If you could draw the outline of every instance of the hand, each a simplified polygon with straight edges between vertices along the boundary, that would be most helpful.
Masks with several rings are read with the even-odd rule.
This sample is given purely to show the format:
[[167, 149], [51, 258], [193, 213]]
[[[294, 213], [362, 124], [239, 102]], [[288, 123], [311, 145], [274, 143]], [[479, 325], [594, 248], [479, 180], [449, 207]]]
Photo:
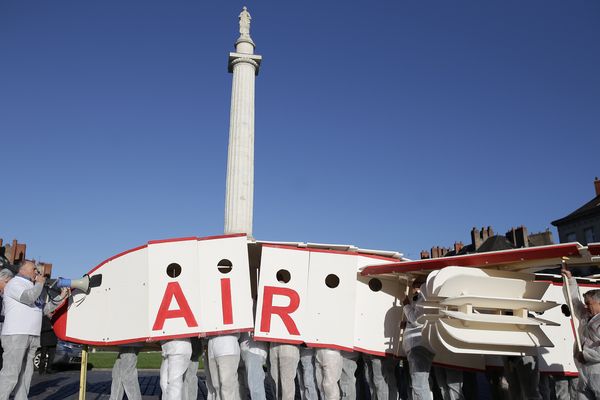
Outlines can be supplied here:
[[571, 273], [567, 268], [565, 264], [564, 263], [561, 269], [561, 274], [567, 278], [567, 279], [571, 279], [572, 278], [572, 274]]
[[574, 358], [582, 364], [586, 362], [582, 351], [576, 351], [574, 355]]
[[70, 294], [70, 288], [63, 287], [61, 290], [60, 294], [61, 298], [65, 298], [69, 296]]
[[34, 279], [36, 284], [38, 283], [45, 284], [46, 280], [46, 278], [42, 275], [36, 275], [35, 279]]

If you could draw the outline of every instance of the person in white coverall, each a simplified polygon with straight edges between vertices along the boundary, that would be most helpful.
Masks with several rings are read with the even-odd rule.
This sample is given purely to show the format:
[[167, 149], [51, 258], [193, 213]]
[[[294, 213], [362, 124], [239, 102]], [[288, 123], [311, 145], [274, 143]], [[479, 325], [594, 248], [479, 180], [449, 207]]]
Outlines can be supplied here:
[[254, 340], [249, 332], [240, 333], [240, 346], [241, 358], [243, 362], [244, 375], [240, 377], [241, 381], [240, 388], [243, 388], [242, 393], [250, 395], [251, 400], [266, 400], [265, 385], [265, 373], [263, 367], [266, 362], [268, 353], [268, 343]]
[[433, 351], [427, 345], [422, 339], [421, 332], [423, 325], [416, 321], [423, 313], [423, 309], [418, 305], [424, 301], [425, 292], [424, 294], [425, 286], [423, 283], [420, 290], [413, 286], [413, 295], [406, 297], [403, 309], [407, 324], [404, 332], [402, 346], [407, 355], [409, 366], [409, 371], [411, 378], [411, 386], [412, 400], [432, 400], [433, 396], [429, 384], [429, 376], [434, 355]]
[[199, 359], [201, 355], [202, 351], [202, 346], [200, 338], [190, 338], [192, 349], [192, 351], [188, 367], [184, 375], [184, 384], [185, 388], [183, 391], [183, 395], [182, 400], [196, 400], [198, 393], [198, 376], [197, 376], [199, 364]]
[[183, 398], [184, 386], [184, 377], [189, 365], [192, 352], [191, 342], [189, 338], [175, 339], [161, 342], [162, 352], [162, 361], [160, 369], [160, 384], [162, 392], [162, 400], [180, 400]]
[[142, 398], [138, 377], [137, 366], [138, 353], [143, 344], [133, 344], [126, 346], [120, 346], [118, 355], [112, 370], [112, 379], [110, 396], [110, 400], [122, 400], [125, 393], [128, 400], [141, 400]]
[[355, 374], [358, 366], [357, 362], [360, 356], [358, 352], [341, 351], [342, 359], [342, 373], [339, 384], [341, 397], [342, 400], [356, 400], [356, 379]]
[[386, 357], [376, 356], [368, 354], [364, 354], [363, 356], [366, 372], [365, 370], [366, 379], [369, 385], [372, 400], [377, 400], [398, 399], [398, 389], [395, 376], [395, 367], [398, 362], [391, 357]]
[[276, 343], [271, 343], [269, 352], [270, 366], [270, 374], [275, 386], [275, 392], [277, 400], [294, 400], [295, 394], [295, 379], [300, 359], [300, 353], [299, 346], [294, 344]]
[[0, 400], [8, 400], [11, 393], [15, 390], [14, 400], [26, 400], [27, 398], [33, 372], [33, 359], [40, 344], [40, 334], [43, 314], [49, 315], [57, 308], [68, 295], [68, 289], [63, 288], [60, 294], [46, 304], [47, 293], [44, 288], [45, 278], [38, 274], [34, 261], [25, 260], [19, 267], [17, 275], [9, 281], [4, 288], [3, 303], [5, 318], [2, 328], [1, 335], [2, 346], [4, 350], [3, 357], [3, 366], [0, 372]]
[[579, 362], [580, 374], [577, 390], [580, 399], [593, 399], [600, 400], [600, 290], [597, 289], [588, 291], [584, 294], [584, 302], [582, 302], [579, 296], [579, 289], [576, 281], [568, 270], [563, 268], [562, 273], [569, 281], [570, 296], [573, 302], [573, 308], [572, 312], [578, 317], [580, 322], [579, 331], [583, 351], [575, 350], [575, 359]]
[[340, 395], [339, 382], [342, 376], [343, 360], [340, 350], [324, 348], [317, 348], [315, 352], [315, 363], [317, 384], [322, 400], [340, 400]]
[[238, 400], [240, 396], [239, 390], [238, 371], [240, 360], [239, 334], [225, 334], [208, 338], [207, 353], [208, 367], [212, 388], [210, 388], [216, 400]]
[[299, 347], [300, 351], [300, 362], [298, 365], [298, 369], [297, 376], [300, 383], [300, 391], [302, 400], [318, 400], [318, 394], [315, 369], [315, 349], [307, 347], [304, 343]]

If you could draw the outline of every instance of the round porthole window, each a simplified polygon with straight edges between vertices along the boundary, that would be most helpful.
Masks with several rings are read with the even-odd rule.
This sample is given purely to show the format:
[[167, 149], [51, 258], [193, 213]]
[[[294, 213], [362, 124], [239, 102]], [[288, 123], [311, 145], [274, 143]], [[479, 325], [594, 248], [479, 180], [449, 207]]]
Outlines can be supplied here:
[[231, 261], [226, 259], [223, 259], [219, 261], [217, 265], [219, 272], [225, 274], [229, 273], [232, 269], [232, 265]]
[[279, 269], [281, 270], [277, 271], [276, 276], [277, 281], [281, 283], [287, 283], [290, 281], [291, 277], [291, 275], [289, 271], [285, 269]]
[[325, 282], [326, 286], [330, 288], [335, 288], [338, 286], [339, 286], [340, 281], [338, 276], [334, 274], [330, 274], [326, 276]]
[[177, 263], [172, 263], [167, 266], [166, 271], [167, 275], [171, 278], [175, 278], [179, 276], [180, 275], [182, 270], [181, 266]]
[[370, 289], [374, 292], [377, 292], [381, 290], [382, 288], [382, 284], [381, 280], [377, 279], [378, 278], [374, 278], [370, 280], [368, 284]]

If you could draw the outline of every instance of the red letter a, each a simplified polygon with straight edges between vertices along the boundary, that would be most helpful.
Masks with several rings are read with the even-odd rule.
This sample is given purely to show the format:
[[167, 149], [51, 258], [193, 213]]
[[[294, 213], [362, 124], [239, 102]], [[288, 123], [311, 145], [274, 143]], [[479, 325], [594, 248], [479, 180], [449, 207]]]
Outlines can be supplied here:
[[[161, 330], [163, 327], [166, 319], [180, 318], [184, 318], [188, 327], [197, 327], [198, 325], [178, 282], [169, 282], [165, 291], [165, 293], [158, 311], [156, 319], [152, 330]], [[174, 297], [180, 309], [169, 310], [170, 305], [173, 297]]]

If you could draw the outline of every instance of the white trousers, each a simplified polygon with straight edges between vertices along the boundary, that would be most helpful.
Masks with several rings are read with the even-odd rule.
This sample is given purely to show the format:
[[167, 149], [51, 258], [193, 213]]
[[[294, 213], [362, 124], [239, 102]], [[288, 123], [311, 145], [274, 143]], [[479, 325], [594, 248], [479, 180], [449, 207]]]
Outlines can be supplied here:
[[270, 374], [275, 384], [275, 392], [278, 400], [294, 400], [295, 394], [295, 379], [300, 357], [299, 347], [293, 344], [271, 343], [269, 355], [270, 363]]
[[315, 351], [315, 360], [317, 384], [323, 400], [339, 400], [340, 398], [339, 382], [342, 374], [343, 360], [339, 350], [320, 348]]
[[231, 355], [208, 358], [208, 367], [212, 389], [209, 385], [209, 391], [212, 391], [214, 396], [214, 400], [239, 400], [240, 395], [239, 390], [239, 384], [237, 371], [240, 363], [240, 355]]
[[141, 400], [142, 398], [139, 384], [137, 368], [137, 358], [139, 351], [139, 347], [119, 347], [119, 353], [112, 370], [112, 378], [110, 400], [122, 400], [125, 393], [129, 400]]
[[3, 366], [0, 375], [0, 400], [7, 400], [14, 388], [14, 400], [27, 400], [33, 371], [33, 360], [36, 351], [40, 344], [40, 337], [29, 335], [3, 335], [1, 338], [2, 346], [4, 350], [3, 357]]
[[191, 344], [189, 339], [176, 339], [162, 343], [162, 361], [160, 369], [160, 384], [162, 392], [162, 400], [181, 400], [183, 397], [183, 384], [184, 376], [189, 366], [192, 352]]

